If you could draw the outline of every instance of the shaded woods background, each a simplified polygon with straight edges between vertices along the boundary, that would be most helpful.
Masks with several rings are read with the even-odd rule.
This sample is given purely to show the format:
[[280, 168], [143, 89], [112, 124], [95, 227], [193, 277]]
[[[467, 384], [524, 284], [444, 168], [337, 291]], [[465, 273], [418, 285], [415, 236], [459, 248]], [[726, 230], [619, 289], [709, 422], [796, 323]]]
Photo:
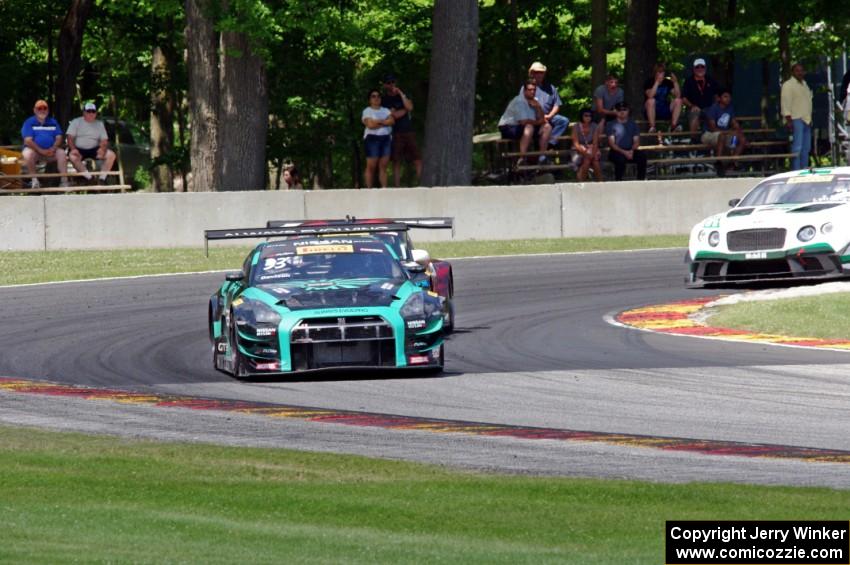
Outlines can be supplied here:
[[[0, 3], [0, 73], [5, 79], [0, 111], [0, 135], [3, 143], [18, 142], [20, 126], [37, 98], [48, 98], [56, 115], [65, 120], [78, 115], [81, 101], [95, 99], [105, 111], [141, 128], [157, 167], [143, 172], [140, 182], [162, 191], [185, 189], [193, 136], [203, 142], [207, 125], [230, 123], [222, 138], [200, 146], [210, 159], [233, 163], [252, 159], [251, 135], [266, 152], [260, 163], [231, 171], [235, 178], [260, 174], [274, 187], [284, 162], [297, 162], [306, 186], [348, 187], [361, 185], [361, 114], [368, 88], [380, 85], [380, 76], [392, 71], [415, 106], [413, 121], [424, 143], [431, 69], [433, 0], [229, 0], [125, 0], [121, 2], [34, 0], [5, 0]], [[666, 60], [684, 77], [683, 62], [691, 55], [709, 56], [713, 75], [730, 85], [735, 57], [780, 63], [785, 75], [793, 58], [816, 66], [825, 54], [840, 55], [850, 16], [835, 2], [802, 0], [789, 15], [780, 1], [719, 0], [697, 3], [681, 0], [510, 0], [480, 0], [478, 4], [477, 73], [466, 80], [475, 94], [473, 124], [476, 132], [492, 131], [509, 98], [515, 95], [531, 61], [544, 61], [567, 106], [562, 112], [571, 117], [590, 102], [592, 88], [608, 70], [627, 77], [643, 73], [656, 57]], [[207, 69], [189, 65], [193, 72], [205, 72], [206, 93], [191, 85], [186, 61], [196, 53], [212, 53]], [[228, 154], [227, 140], [238, 136], [248, 155]]]

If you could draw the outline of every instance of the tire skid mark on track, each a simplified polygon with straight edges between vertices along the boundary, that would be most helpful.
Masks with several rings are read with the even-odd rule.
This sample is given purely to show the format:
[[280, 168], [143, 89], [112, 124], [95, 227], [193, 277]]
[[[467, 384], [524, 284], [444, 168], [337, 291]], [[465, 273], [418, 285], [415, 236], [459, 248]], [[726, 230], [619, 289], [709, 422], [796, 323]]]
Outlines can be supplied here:
[[[532, 440], [574, 441], [692, 453], [705, 455], [792, 460], [817, 463], [837, 463], [850, 464], [850, 451], [823, 449], [794, 446], [612, 433], [499, 424], [318, 408], [311, 407], [149, 393], [140, 393], [115, 389], [96, 388], [6, 377], [0, 377], [0, 390], [9, 393], [76, 397], [83, 399], [152, 406], [162, 408], [176, 408], [230, 412], [276, 418], [290, 418], [319, 423], [327, 423], [408, 431], [423, 431], [437, 433], [450, 433]], [[687, 310], [685, 306], [678, 307]]]
[[708, 303], [718, 300], [718, 296], [693, 299], [658, 305], [648, 306], [624, 311], [609, 318], [612, 323], [630, 328], [665, 334], [785, 346], [814, 348], [841, 351], [850, 351], [850, 340], [802, 337], [763, 333], [756, 333], [744, 330], [709, 326], [699, 320], [698, 316]]

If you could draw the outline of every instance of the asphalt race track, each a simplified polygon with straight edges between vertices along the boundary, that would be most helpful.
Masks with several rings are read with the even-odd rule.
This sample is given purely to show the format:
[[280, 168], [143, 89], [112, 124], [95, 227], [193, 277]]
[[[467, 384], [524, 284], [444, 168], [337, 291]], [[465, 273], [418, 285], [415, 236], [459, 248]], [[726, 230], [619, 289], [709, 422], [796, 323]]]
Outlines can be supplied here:
[[[675, 482], [712, 481], [850, 487], [850, 456], [832, 462], [743, 456], [734, 450], [722, 456], [652, 447], [655, 437], [728, 442], [850, 452], [850, 354], [659, 335], [612, 326], [603, 317], [625, 309], [701, 296], [714, 292], [683, 289], [683, 250], [650, 251], [454, 260], [458, 330], [446, 346], [446, 372], [439, 376], [382, 373], [242, 383], [212, 369], [207, 331], [207, 300], [224, 276], [220, 273], [0, 288], [3, 311], [0, 376], [163, 395], [177, 395], [456, 421], [589, 432], [587, 441], [485, 436], [456, 431], [369, 427], [229, 412], [135, 405], [63, 396], [17, 394], [0, 389], [0, 422], [162, 439], [342, 452], [519, 473], [628, 478]], [[593, 434], [645, 436], [645, 441], [594, 441]]]

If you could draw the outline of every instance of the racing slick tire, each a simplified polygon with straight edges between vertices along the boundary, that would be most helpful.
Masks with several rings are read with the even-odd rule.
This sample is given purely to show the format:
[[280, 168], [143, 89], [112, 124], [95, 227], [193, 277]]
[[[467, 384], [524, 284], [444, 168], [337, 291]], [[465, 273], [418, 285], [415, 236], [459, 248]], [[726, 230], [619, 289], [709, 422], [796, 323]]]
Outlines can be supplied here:
[[[240, 379], [245, 379], [249, 376], [246, 371], [244, 361], [241, 354], [240, 355], [236, 334], [237, 332], [235, 323], [230, 325], [229, 330], [229, 345], [231, 350], [232, 362], [232, 373], [235, 378]], [[235, 316], [231, 315], [231, 320], [235, 320]]]
[[421, 369], [424, 374], [431, 375], [436, 375], [442, 373], [444, 370], [444, 345], [440, 345], [440, 361], [438, 365], [430, 367], [423, 369]]

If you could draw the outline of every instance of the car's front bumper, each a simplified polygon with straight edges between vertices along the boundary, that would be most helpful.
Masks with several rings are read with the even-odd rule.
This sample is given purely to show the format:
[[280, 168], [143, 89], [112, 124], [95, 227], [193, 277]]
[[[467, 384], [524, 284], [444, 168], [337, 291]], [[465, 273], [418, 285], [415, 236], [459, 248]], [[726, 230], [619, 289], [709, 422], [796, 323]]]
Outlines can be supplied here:
[[780, 280], [810, 280], [839, 278], [850, 276], [850, 256], [841, 255], [830, 248], [817, 247], [767, 252], [728, 253], [699, 252], [694, 259], [687, 258], [689, 266], [685, 284], [692, 289], [710, 285], [739, 284]]
[[[297, 312], [285, 317], [276, 328], [266, 327], [262, 333], [251, 327], [238, 328], [237, 346], [241, 361], [240, 376], [257, 377], [341, 369], [360, 370], [367, 369], [438, 368], [443, 366], [443, 316], [436, 316], [428, 322], [424, 320], [404, 320], [393, 308], [344, 308]], [[236, 374], [231, 344], [217, 345], [215, 364], [218, 369]]]

